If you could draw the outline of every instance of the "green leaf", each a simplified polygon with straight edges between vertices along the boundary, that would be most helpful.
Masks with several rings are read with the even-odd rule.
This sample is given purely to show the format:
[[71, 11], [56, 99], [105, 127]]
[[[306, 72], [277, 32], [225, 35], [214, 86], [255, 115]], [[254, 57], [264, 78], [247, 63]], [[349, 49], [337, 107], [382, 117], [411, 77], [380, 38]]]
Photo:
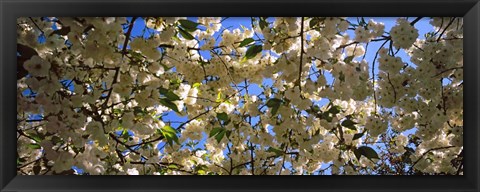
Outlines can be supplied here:
[[369, 147], [364, 146], [359, 148], [362, 150], [362, 155], [363, 155], [368, 158], [371, 159], [379, 159], [377, 152], [373, 149]]
[[125, 139], [123, 140], [128, 140], [130, 138], [130, 134], [129, 134], [127, 129], [124, 129], [120, 137], [121, 138]]
[[170, 84], [168, 85], [170, 85], [170, 89], [174, 90], [179, 88], [181, 83], [182, 83], [182, 79], [181, 81], [179, 78], [175, 78], [170, 80]]
[[351, 126], [356, 124], [356, 123], [349, 119], [344, 120], [341, 124], [342, 126], [347, 127]]
[[196, 167], [195, 165], [194, 172], [196, 172], [201, 175], [203, 174], [207, 174], [206, 173], [205, 169], [206, 170], [209, 168], [205, 165], [197, 165]]
[[334, 118], [329, 115], [331, 113], [327, 112], [324, 112], [326, 113], [322, 113], [318, 116], [322, 119], [324, 119], [328, 122], [332, 122], [333, 119]]
[[329, 58], [328, 61], [329, 62], [332, 64], [336, 64], [338, 61], [338, 59], [336, 58]]
[[309, 23], [309, 27], [312, 28], [313, 28], [321, 21], [317, 18], [312, 18]]
[[333, 106], [327, 111], [330, 113], [334, 115], [338, 114], [340, 111], [338, 106]]
[[180, 22], [181, 27], [185, 29], [187, 31], [192, 32], [196, 30], [198, 25], [199, 25], [201, 24], [188, 20], [187, 20], [181, 19], [183, 20], [178, 20], [179, 24]]
[[266, 27], [268, 27], [269, 23], [266, 21], [267, 17], [260, 17], [259, 25], [262, 30]]
[[281, 150], [276, 148], [270, 147], [267, 149], [267, 152], [272, 152], [276, 154], [278, 156], [282, 155], [285, 153]]
[[171, 164], [167, 166], [169, 167], [167, 168], [172, 169], [178, 169], [178, 166], [174, 164]]
[[232, 131], [231, 130], [227, 130], [226, 133], [227, 138], [231, 138], [230, 137]]
[[23, 158], [19, 158], [17, 153], [17, 166], [21, 164], [26, 162], [26, 158], [25, 157]]
[[184, 38], [188, 40], [191, 40], [195, 38], [191, 35], [191, 34], [180, 27], [179, 26], [178, 31], [182, 36]]
[[226, 133], [226, 129], [222, 129], [218, 132], [219, 133], [215, 135], [215, 139], [216, 139], [218, 143], [220, 143]]
[[254, 42], [254, 39], [252, 38], [248, 38], [244, 39], [240, 44], [239, 47], [243, 47], [250, 44], [250, 43]]
[[226, 113], [222, 112], [223, 113], [217, 113], [217, 118], [220, 120], [224, 121], [228, 121], [229, 119], [228, 115]]
[[262, 45], [253, 45], [249, 47], [246, 52], [245, 58], [248, 59], [254, 58], [256, 55], [262, 51], [263, 47]]
[[271, 111], [272, 116], [276, 114], [277, 113], [280, 106], [283, 101], [279, 99], [275, 98], [271, 98], [273, 99], [269, 99], [266, 103], [267, 106], [272, 108]]
[[317, 17], [315, 17], [311, 19], [309, 23], [310, 28], [314, 28], [316, 26], [321, 22], [325, 20], [325, 17], [319, 17], [321, 18]]
[[180, 112], [175, 104], [171, 101], [167, 99], [162, 99], [161, 98], [160, 103], [166, 107], [167, 107], [178, 113], [180, 113]]
[[127, 129], [123, 129], [121, 136], [122, 134], [122, 136], [125, 135], [129, 135], [128, 130]]
[[361, 156], [362, 155], [371, 160], [372, 159], [381, 159], [378, 156], [378, 155], [375, 150], [369, 147], [365, 146], [361, 146], [354, 150], [354, 153], [358, 160]]
[[201, 83], [194, 83], [192, 87], [195, 88], [197, 88], [201, 86]]
[[35, 143], [30, 143], [32, 144], [28, 144], [28, 147], [32, 149], [41, 149], [41, 146], [40, 145]]
[[52, 138], [52, 142], [54, 143], [58, 143], [62, 142], [62, 139], [61, 138], [57, 136], [53, 136]]
[[161, 94], [165, 96], [167, 99], [171, 101], [180, 100], [180, 97], [177, 95], [171, 90], [166, 89], [162, 87], [159, 88]]
[[40, 165], [36, 165], [33, 167], [33, 171], [35, 175], [38, 175], [39, 174], [41, 170], [41, 166]]
[[113, 112], [115, 115], [121, 115], [122, 114], [122, 110], [120, 109], [114, 109]]
[[173, 141], [171, 136], [169, 136], [165, 135], [166, 140], [167, 138], [167, 143], [171, 146], [173, 146]]
[[272, 115], [272, 116], [276, 114], [277, 113], [280, 106], [281, 105], [276, 105], [278, 106], [273, 106], [271, 111]]
[[36, 141], [38, 143], [42, 141], [45, 137], [44, 135], [36, 134], [31, 134], [30, 137], [32, 137], [34, 141]]
[[141, 107], [137, 106], [132, 109], [135, 111], [133, 111], [135, 115], [139, 115], [139, 114], [143, 116], [144, 114], [145, 116], [145, 113]]
[[362, 137], [363, 137], [363, 136], [365, 132], [360, 133], [354, 134], [353, 139], [351, 140], [356, 140]]
[[344, 120], [341, 124], [343, 126], [352, 130], [357, 130], [355, 126], [356, 123], [349, 119]]
[[162, 130], [162, 131], [170, 133], [176, 134], [177, 132], [174, 128], [168, 125], [167, 125], [163, 127]]
[[161, 87], [157, 88], [159, 89], [160, 94], [164, 95], [165, 94], [169, 91], [168, 89]]
[[17, 167], [21, 165], [21, 164], [25, 162], [25, 158], [21, 158], [17, 157]]
[[411, 154], [414, 154], [415, 152], [415, 150], [409, 147], [404, 147], [405, 151], [406, 149], [405, 153], [402, 154], [401, 158], [403, 162], [408, 163], [412, 163], [412, 160], [410, 158]]
[[353, 54], [352, 56], [349, 56], [344, 59], [345, 64], [346, 63], [350, 63], [354, 58]]
[[217, 95], [216, 102], [219, 103], [219, 102], [223, 102], [223, 97], [224, 97], [222, 93], [219, 91]]
[[161, 131], [163, 132], [162, 133], [167, 140], [167, 141], [171, 146], [173, 145], [173, 141], [175, 141], [175, 143], [180, 144], [179, 139], [178, 141], [178, 136], [176, 135], [177, 131], [175, 129], [168, 125], [164, 126]]
[[221, 131], [222, 131], [223, 128], [219, 127], [215, 127], [217, 128], [213, 128], [210, 132], [209, 137], [212, 137], [216, 135]]
[[360, 150], [356, 149], [353, 150], [355, 157], [358, 158], [356, 159], [360, 161], [361, 155], [362, 155]]
[[283, 101], [280, 99], [276, 98], [273, 98], [269, 99], [266, 103], [266, 105], [269, 107], [273, 107], [279, 105], [281, 105], [279, 104]]

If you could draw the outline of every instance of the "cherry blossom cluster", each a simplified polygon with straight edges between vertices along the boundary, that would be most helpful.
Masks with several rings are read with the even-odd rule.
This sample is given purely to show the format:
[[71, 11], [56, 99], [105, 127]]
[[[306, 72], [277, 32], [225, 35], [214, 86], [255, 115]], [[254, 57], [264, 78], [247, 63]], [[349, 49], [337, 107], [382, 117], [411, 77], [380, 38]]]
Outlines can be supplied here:
[[[22, 17], [17, 20], [17, 169], [19, 174], [31, 175], [48, 174], [121, 175], [345, 175], [447, 175], [463, 174], [463, 18], [398, 18], [391, 29], [376, 19], [337, 17], [259, 17], [245, 18], [250, 26], [230, 27], [223, 24], [230, 18], [210, 17], [189, 18], [183, 17], [135, 17], [131, 18], [63, 17]], [[431, 32], [422, 35], [416, 26], [427, 23]]]

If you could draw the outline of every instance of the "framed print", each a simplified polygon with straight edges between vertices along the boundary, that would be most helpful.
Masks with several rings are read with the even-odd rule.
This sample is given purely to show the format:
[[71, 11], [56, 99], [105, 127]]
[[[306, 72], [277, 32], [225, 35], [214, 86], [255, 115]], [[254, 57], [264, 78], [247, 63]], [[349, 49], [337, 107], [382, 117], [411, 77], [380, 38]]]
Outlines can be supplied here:
[[446, 0], [398, 1], [292, 1], [274, 0], [246, 1], [190, 0], [170, 1], [116, 1], [2, 0], [0, 6], [1, 49], [0, 124], [0, 191], [263, 191], [479, 191], [478, 82], [480, 5], [477, 0], [451, 1]]

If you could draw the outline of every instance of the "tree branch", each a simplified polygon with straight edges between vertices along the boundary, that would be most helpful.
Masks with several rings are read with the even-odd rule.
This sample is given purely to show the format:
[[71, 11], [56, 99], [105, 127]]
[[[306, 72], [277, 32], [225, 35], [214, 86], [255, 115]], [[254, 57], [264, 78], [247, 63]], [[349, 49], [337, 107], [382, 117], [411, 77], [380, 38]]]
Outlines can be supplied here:
[[300, 49], [300, 57], [299, 72], [298, 83], [300, 94], [300, 95], [303, 99], [302, 94], [301, 78], [302, 74], [303, 61], [304, 47], [304, 17], [301, 17], [301, 25], [300, 34], [301, 42]]
[[372, 70], [371, 68], [372, 75], [372, 79], [373, 83], [372, 84], [373, 88], [374, 102], [375, 108], [374, 106], [375, 115], [377, 112], [377, 101], [375, 87], [375, 74], [374, 69], [375, 71], [375, 65], [380, 49], [382, 49], [385, 44], [389, 41], [391, 41], [391, 39], [390, 37], [385, 40], [385, 41], [379, 48], [376, 53], [373, 61], [372, 62]]
[[[125, 40], [122, 49], [121, 54], [122, 52], [122, 61], [127, 52], [127, 46], [132, 32], [135, 21], [137, 18], [138, 17], [133, 17], [130, 22], [129, 27], [125, 35]], [[106, 97], [106, 99], [104, 103], [103, 104], [104, 110], [107, 105], [110, 98], [111, 94], [112, 93], [114, 84], [117, 83], [118, 76], [120, 72], [120, 67], [116, 67], [115, 69], [115, 73], [111, 84], [110, 89]]]
[[389, 82], [389, 83], [392, 87], [394, 94], [394, 104], [397, 100], [397, 93], [395, 87], [392, 83], [389, 76], [389, 73], [387, 73], [387, 78]]
[[436, 41], [437, 42], [439, 42], [441, 38], [446, 31], [453, 23], [455, 21], [456, 17], [453, 17], [449, 22], [442, 32], [440, 34]]
[[410, 23], [411, 26], [413, 26], [424, 17], [417, 17], [416, 19], [411, 22]]

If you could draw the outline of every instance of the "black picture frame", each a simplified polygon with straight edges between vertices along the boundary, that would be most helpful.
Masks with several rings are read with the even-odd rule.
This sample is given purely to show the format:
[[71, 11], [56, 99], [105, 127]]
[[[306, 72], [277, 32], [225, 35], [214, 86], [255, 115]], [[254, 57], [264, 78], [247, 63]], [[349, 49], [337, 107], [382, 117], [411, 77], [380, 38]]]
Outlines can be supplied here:
[[[480, 120], [478, 112], [480, 107], [478, 100], [479, 96], [479, 82], [480, 8], [479, 0], [329, 0], [232, 0], [228, 1], [214, 0], [119, 0], [115, 1], [99, 0], [0, 0], [1, 28], [0, 67], [0, 187], [0, 192], [27, 191], [192, 191], [473, 191], [479, 191], [480, 155], [479, 151], [480, 135], [478, 130]], [[16, 18], [23, 16], [457, 16], [464, 17], [464, 68], [465, 93], [464, 136], [464, 161], [465, 170], [463, 176], [17, 176], [15, 159], [16, 153], [16, 119], [14, 111], [16, 110]]]

